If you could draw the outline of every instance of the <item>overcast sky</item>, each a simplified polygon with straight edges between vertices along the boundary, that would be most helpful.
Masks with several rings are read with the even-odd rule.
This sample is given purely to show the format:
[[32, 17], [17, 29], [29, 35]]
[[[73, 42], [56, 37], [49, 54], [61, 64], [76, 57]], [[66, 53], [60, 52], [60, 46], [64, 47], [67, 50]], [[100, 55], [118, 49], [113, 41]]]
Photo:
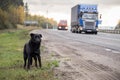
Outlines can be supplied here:
[[102, 26], [115, 26], [120, 18], [120, 0], [24, 0], [24, 2], [27, 2], [29, 7], [29, 13], [33, 14], [42, 15], [46, 17], [53, 18], [56, 20], [57, 20], [57, 22], [61, 19], [67, 19], [69, 24], [70, 24], [71, 18], [70, 19], [71, 15], [71, 7], [72, 7], [78, 4], [98, 4], [98, 11], [101, 15], [102, 13]]

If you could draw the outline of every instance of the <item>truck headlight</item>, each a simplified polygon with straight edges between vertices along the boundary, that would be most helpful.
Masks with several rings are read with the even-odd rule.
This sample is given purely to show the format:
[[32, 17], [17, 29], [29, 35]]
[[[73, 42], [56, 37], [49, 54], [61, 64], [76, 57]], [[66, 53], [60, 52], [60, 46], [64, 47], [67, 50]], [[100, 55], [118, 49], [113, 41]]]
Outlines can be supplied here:
[[95, 29], [98, 31], [98, 28]]
[[80, 26], [80, 30], [83, 30], [82, 26], [81, 28]]

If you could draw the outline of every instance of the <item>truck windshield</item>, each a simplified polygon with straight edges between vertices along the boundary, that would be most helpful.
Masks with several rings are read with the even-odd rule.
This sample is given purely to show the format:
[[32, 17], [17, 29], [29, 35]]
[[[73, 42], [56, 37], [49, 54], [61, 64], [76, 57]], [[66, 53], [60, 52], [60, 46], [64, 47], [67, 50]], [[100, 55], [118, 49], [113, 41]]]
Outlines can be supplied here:
[[97, 20], [98, 18], [98, 14], [96, 14], [84, 13], [82, 17], [84, 19], [90, 19]]

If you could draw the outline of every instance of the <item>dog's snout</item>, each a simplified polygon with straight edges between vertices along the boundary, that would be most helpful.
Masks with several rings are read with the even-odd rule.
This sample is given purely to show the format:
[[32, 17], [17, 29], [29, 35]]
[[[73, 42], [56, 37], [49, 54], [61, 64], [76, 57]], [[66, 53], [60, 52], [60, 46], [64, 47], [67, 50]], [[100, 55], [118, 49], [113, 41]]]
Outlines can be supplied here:
[[41, 41], [39, 37], [38, 39], [37, 37], [36, 42], [40, 42]]
[[41, 38], [40, 37], [36, 35], [35, 37], [34, 35], [34, 41], [36, 42], [40, 42], [41, 40]]

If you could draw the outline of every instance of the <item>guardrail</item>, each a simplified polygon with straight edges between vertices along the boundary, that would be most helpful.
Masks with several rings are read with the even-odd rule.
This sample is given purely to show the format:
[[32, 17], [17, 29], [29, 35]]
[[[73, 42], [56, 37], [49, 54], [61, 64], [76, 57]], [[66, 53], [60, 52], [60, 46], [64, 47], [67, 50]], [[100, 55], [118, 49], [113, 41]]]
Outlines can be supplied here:
[[104, 29], [106, 30], [99, 29], [99, 32], [110, 33], [116, 34], [120, 34], [120, 30], [112, 30]]

